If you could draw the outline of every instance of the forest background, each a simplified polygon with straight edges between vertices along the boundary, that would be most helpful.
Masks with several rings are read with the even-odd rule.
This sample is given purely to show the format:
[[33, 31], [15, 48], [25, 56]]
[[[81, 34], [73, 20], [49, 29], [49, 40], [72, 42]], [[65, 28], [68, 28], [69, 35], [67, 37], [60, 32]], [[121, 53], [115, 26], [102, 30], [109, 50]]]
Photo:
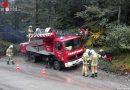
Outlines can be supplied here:
[[[31, 25], [33, 26], [33, 30], [38, 27], [41, 28], [51, 27], [65, 31], [72, 32], [78, 31], [80, 27], [84, 26], [88, 28], [91, 33], [86, 41], [86, 48], [93, 48], [97, 50], [102, 48], [103, 49], [108, 52], [112, 53], [113, 57], [112, 63], [102, 61], [102, 69], [111, 71], [115, 72], [120, 71], [127, 72], [125, 71], [130, 72], [130, 19], [130, 0], [8, 0], [10, 9], [14, 7], [18, 9], [7, 12], [1, 10], [3, 8], [2, 4], [4, 0], [0, 0], [0, 49], [1, 55], [5, 55], [5, 51], [7, 47], [11, 44], [14, 44], [17, 48], [17, 52], [19, 47], [18, 44], [27, 40], [26, 36], [27, 32], [28, 26]], [[97, 36], [97, 38], [93, 38], [93, 36]]]

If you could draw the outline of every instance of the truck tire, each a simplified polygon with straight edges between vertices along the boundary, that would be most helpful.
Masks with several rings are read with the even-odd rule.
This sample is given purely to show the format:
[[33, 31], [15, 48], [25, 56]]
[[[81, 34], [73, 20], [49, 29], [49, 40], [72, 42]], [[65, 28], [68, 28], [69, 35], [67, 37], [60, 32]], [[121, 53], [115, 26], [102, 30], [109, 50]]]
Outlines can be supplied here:
[[55, 60], [53, 64], [54, 69], [57, 70], [61, 70], [61, 66], [59, 61], [57, 60]]

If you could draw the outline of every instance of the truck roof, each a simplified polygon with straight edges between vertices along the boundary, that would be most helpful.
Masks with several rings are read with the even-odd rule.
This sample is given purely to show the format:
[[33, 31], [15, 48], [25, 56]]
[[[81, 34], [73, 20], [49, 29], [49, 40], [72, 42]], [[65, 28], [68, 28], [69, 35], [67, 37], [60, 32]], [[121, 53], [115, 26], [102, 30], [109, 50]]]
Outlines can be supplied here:
[[81, 36], [77, 36], [75, 35], [73, 36], [62, 36], [58, 38], [54, 39], [57, 41], [65, 41], [78, 38]]

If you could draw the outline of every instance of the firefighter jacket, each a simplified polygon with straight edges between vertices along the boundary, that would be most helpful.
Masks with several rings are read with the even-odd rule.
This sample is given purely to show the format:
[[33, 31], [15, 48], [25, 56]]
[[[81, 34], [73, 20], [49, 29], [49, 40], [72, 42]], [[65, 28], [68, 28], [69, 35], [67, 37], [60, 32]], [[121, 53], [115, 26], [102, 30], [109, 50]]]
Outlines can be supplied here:
[[83, 63], [84, 64], [90, 64], [90, 58], [88, 54], [89, 53], [84, 53], [82, 57]]
[[33, 31], [30, 27], [28, 30], [29, 35], [30, 34], [34, 33], [33, 32]]
[[13, 48], [8, 48], [6, 51], [6, 55], [9, 57], [13, 57], [14, 52], [13, 54]]
[[30, 39], [28, 40], [31, 41], [31, 39], [33, 36], [33, 32], [32, 28], [29, 28], [28, 31], [28, 35], [26, 36]]
[[92, 59], [91, 64], [91, 66], [97, 66], [98, 64], [98, 54], [96, 52], [92, 52], [91, 61]]

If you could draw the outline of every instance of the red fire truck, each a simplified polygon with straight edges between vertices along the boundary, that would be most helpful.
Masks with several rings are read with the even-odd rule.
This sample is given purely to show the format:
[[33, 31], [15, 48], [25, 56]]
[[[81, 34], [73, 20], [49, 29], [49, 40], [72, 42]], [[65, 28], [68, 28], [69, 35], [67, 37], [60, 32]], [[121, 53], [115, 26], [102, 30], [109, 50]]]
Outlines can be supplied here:
[[80, 36], [76, 35], [67, 35], [61, 36], [59, 37], [57, 32], [49, 32], [47, 30], [49, 30], [49, 28], [45, 28], [47, 29], [45, 30], [41, 30], [40, 33], [33, 32], [35, 33], [29, 36], [30, 39], [31, 37], [31, 41], [26, 42], [22, 43], [20, 43], [21, 52], [27, 55], [28, 55], [29, 59], [34, 59], [35, 61], [38, 60], [43, 59], [47, 59], [51, 62], [54, 69], [59, 70], [63, 67], [69, 67], [77, 65], [81, 63], [82, 62], [81, 58], [85, 50], [85, 49]]

